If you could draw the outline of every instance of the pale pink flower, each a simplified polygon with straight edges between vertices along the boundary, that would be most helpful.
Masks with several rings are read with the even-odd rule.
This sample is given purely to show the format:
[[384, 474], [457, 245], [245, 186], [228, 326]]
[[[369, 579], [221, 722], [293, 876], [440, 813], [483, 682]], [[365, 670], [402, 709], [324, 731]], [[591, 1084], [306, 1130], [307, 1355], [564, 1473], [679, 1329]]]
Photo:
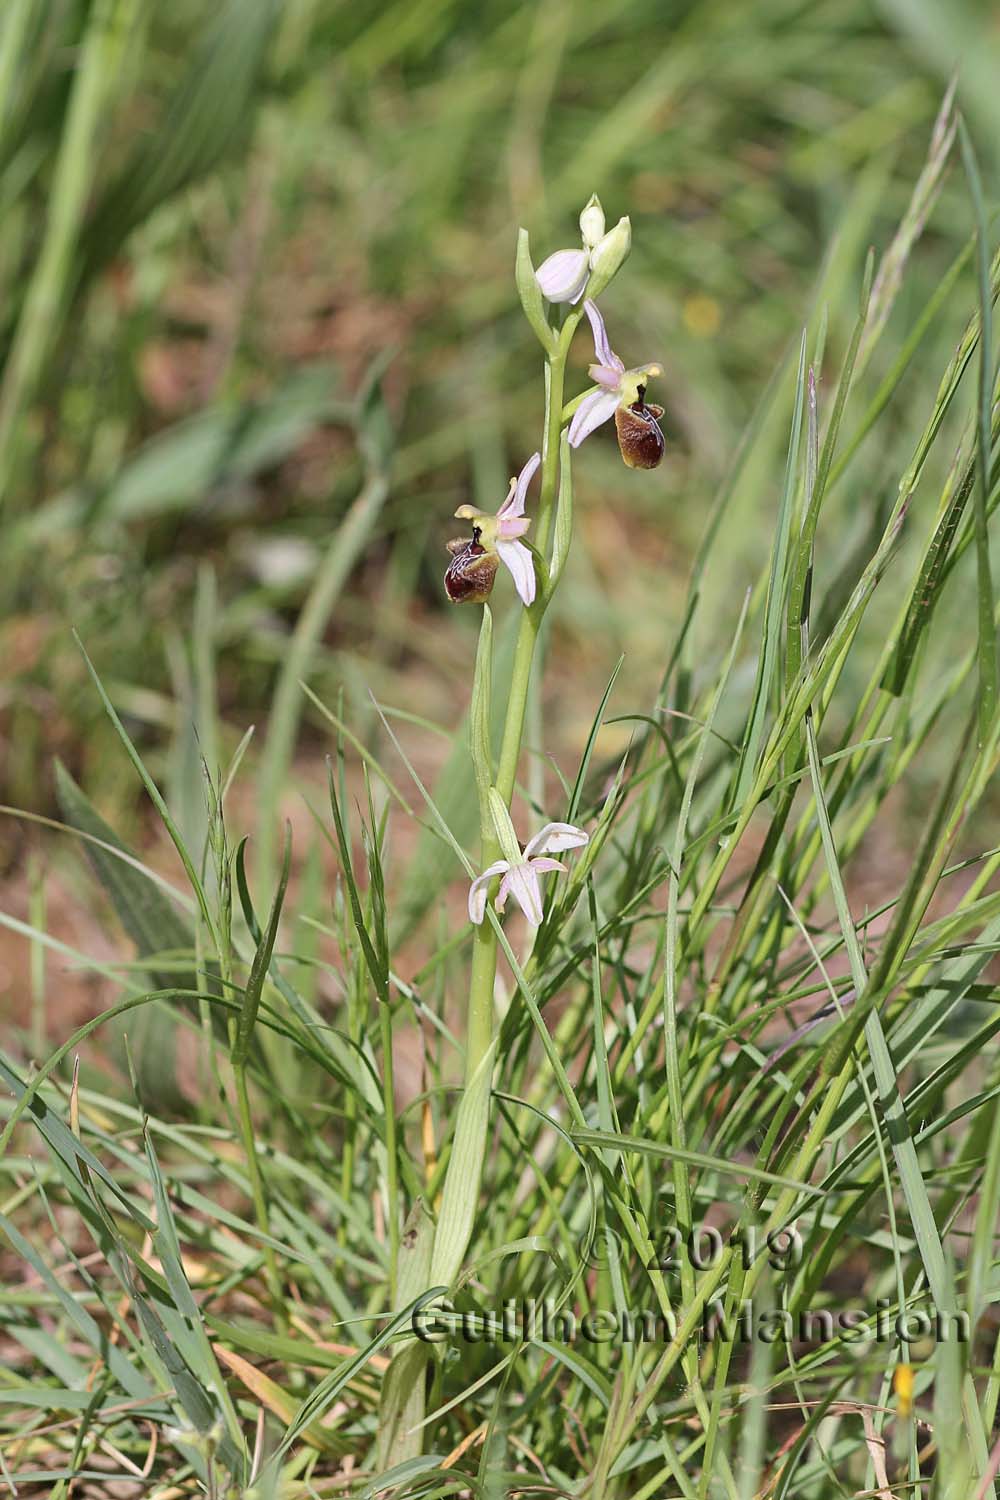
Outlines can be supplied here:
[[490, 865], [471, 883], [468, 904], [470, 920], [477, 925], [485, 919], [488, 885], [495, 876], [503, 875], [495, 903], [498, 910], [503, 911], [508, 897], [512, 895], [532, 927], [538, 927], [542, 921], [543, 911], [539, 876], [546, 872], [566, 870], [566, 866], [559, 860], [548, 857], [551, 852], [559, 852], [584, 846], [590, 839], [586, 832], [570, 824], [556, 822], [545, 825], [525, 846], [517, 860], [499, 860]]
[[[627, 370], [623, 361], [611, 348], [603, 318], [595, 302], [589, 299], [583, 304], [594, 333], [595, 362], [589, 366], [589, 374], [599, 388], [585, 396], [572, 417], [568, 437], [571, 446], [578, 447], [598, 427], [615, 416], [618, 410], [644, 406], [646, 384], [650, 378], [662, 374], [662, 368], [656, 363]], [[649, 411], [662, 415], [661, 408], [644, 408]]]
[[[536, 596], [536, 577], [533, 557], [528, 547], [520, 540], [532, 523], [524, 514], [526, 496], [531, 481], [541, 462], [540, 453], [536, 452], [526, 462], [519, 475], [511, 479], [507, 496], [496, 515], [492, 516], [469, 505], [463, 505], [456, 512], [456, 517], [473, 521], [473, 538], [471, 542], [450, 543], [454, 558], [445, 575], [446, 590], [453, 602], [481, 602], [492, 586], [492, 573], [484, 596], [482, 589], [491, 558], [494, 573], [497, 559], [504, 564], [513, 578], [516, 590], [525, 605], [530, 605]], [[478, 591], [471, 596], [463, 585], [470, 570], [475, 570], [479, 583]]]

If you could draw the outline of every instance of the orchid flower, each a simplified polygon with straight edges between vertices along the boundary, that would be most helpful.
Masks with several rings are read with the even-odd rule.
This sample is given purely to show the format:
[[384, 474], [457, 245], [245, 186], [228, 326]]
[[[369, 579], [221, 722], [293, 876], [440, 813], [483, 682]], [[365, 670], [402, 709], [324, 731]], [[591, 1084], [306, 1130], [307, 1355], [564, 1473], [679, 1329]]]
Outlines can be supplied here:
[[490, 790], [490, 805], [501, 846], [508, 857], [490, 864], [470, 885], [468, 901], [469, 918], [478, 926], [485, 918], [489, 882], [499, 875], [503, 875], [494, 905], [503, 912], [508, 896], [512, 895], [532, 927], [538, 928], [542, 920], [543, 912], [539, 875], [548, 872], [565, 870], [566, 866], [560, 860], [551, 858], [550, 854], [584, 846], [589, 842], [589, 835], [579, 827], [561, 822], [548, 822], [521, 850], [504, 804], [495, 790]]
[[662, 374], [661, 366], [654, 363], [627, 370], [623, 361], [611, 348], [603, 318], [595, 302], [589, 299], [583, 304], [593, 331], [596, 362], [589, 366], [589, 373], [599, 388], [583, 396], [571, 420], [568, 437], [571, 447], [577, 447], [599, 426], [614, 416], [622, 456], [629, 467], [654, 468], [663, 457], [664, 441], [658, 420], [663, 415], [663, 408], [645, 403], [646, 384], [650, 378]]
[[582, 248], [558, 250], [545, 260], [535, 273], [538, 285], [545, 297], [552, 303], [578, 303], [593, 276], [598, 284], [593, 286], [593, 291], [603, 290], [620, 267], [629, 252], [631, 244], [630, 220], [625, 216], [613, 228], [605, 234], [605, 216], [599, 200], [594, 194], [580, 215]]
[[502, 562], [511, 574], [518, 594], [526, 606], [533, 602], [536, 594], [535, 564], [530, 551], [519, 539], [532, 523], [524, 514], [527, 490], [542, 458], [537, 451], [528, 460], [517, 477], [511, 479], [508, 494], [496, 515], [492, 516], [469, 505], [460, 506], [455, 515], [473, 522], [473, 540], [458, 539], [447, 544], [453, 558], [445, 574], [445, 588], [451, 602], [484, 603], [491, 591], [498, 565]]

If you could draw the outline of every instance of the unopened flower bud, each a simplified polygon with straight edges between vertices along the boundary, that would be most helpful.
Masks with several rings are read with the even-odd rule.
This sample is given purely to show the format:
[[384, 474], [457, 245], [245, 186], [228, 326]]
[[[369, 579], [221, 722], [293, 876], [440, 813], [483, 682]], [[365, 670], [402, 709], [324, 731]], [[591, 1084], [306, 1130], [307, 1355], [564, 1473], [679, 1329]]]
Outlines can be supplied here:
[[587, 290], [590, 298], [595, 298], [605, 289], [617, 273], [631, 250], [631, 229], [630, 220], [627, 216], [620, 219], [616, 225], [602, 237], [591, 253], [591, 274]]
[[584, 246], [589, 251], [593, 250], [603, 238], [605, 233], [605, 215], [599, 199], [595, 193], [589, 201], [580, 215], [579, 223]]
[[549, 256], [536, 271], [536, 280], [545, 298], [554, 303], [577, 302], [586, 288], [589, 274], [589, 258], [586, 251], [566, 249], [558, 251]]

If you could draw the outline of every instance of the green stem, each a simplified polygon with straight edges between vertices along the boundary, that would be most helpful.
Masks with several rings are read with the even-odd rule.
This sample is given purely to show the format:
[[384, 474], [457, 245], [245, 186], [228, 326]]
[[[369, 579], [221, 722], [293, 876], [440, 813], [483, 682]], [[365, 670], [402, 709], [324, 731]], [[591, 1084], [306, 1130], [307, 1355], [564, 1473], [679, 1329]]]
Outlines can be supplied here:
[[[515, 653], [496, 783], [498, 792], [509, 808], [513, 795], [520, 753], [534, 653], [547, 601], [541, 592], [533, 605], [522, 612]], [[559, 453], [566, 354], [569, 342], [562, 337], [556, 355], [550, 358], [546, 366], [545, 419], [542, 454], [540, 498], [535, 531], [535, 545], [544, 556], [550, 538], [559, 477]], [[577, 316], [565, 328], [576, 327]]]
[[385, 1145], [387, 1160], [387, 1177], [390, 1305], [395, 1307], [398, 1285], [399, 1230], [399, 1207], [398, 1170], [393, 1047], [393, 1020], [391, 1006], [382, 1001], [380, 1008], [382, 1037], [385, 1132]]
[[[492, 923], [484, 921], [475, 928], [466, 1025], [464, 1092], [451, 1155], [442, 1185], [441, 1204], [431, 1256], [429, 1285], [450, 1283], [462, 1263], [475, 1220], [489, 1129], [489, 1095], [494, 1039], [494, 990], [497, 960], [497, 937]], [[545, 405], [539, 506], [534, 531], [535, 546], [544, 559], [551, 541], [560, 482], [560, 450], [566, 358], [583, 309], [573, 309], [549, 347], [545, 371]], [[521, 611], [495, 788], [509, 810], [516, 783], [536, 645], [552, 587], [546, 576], [533, 605]], [[477, 766], [483, 869], [500, 858], [500, 845], [489, 803], [491, 791], [487, 726]], [[393, 1386], [386, 1387], [379, 1417], [380, 1429], [392, 1433], [398, 1425], [404, 1397]], [[476, 688], [484, 692], [488, 705], [492, 647], [488, 636], [481, 639]], [[428, 1351], [414, 1344], [405, 1377], [411, 1390], [423, 1380]], [[393, 1459], [412, 1457], [410, 1448], [391, 1443]], [[479, 734], [473, 727], [474, 757], [478, 754]]]
[[[269, 1216], [262, 1178], [256, 1153], [255, 1136], [248, 1095], [245, 1066], [241, 1064], [234, 1067], [234, 1080], [239, 1120], [246, 1159], [256, 1223], [262, 1234], [270, 1238]], [[263, 1244], [265, 1274], [275, 1319], [280, 1331], [285, 1325], [281, 1280], [273, 1247], [268, 1243]]]
[[[559, 485], [560, 452], [566, 360], [573, 335], [583, 311], [575, 308], [567, 317], [553, 352], [547, 356], [545, 375], [545, 407], [539, 504], [533, 537], [538, 551], [545, 557], [550, 542]], [[522, 610], [515, 651], [495, 787], [507, 807], [511, 805], [517, 777], [535, 650], [548, 598], [541, 588], [533, 605]], [[466, 1035], [465, 1085], [469, 1086], [484, 1062], [493, 1040], [493, 1000], [497, 958], [497, 940], [492, 925], [485, 921], [476, 929], [471, 970]], [[484, 793], [481, 788], [482, 864], [484, 868], [500, 857], [500, 848]], [[482, 1160], [473, 1178], [467, 1180], [467, 1194], [478, 1197]]]

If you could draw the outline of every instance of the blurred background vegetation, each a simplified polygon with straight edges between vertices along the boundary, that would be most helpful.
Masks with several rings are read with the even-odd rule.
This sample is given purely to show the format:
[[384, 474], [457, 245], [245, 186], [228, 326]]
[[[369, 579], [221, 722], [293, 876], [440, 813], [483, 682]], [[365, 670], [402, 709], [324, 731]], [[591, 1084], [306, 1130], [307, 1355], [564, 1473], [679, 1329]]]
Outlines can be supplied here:
[[[541, 434], [541, 358], [513, 294], [515, 230], [527, 226], [536, 260], [575, 241], [578, 210], [596, 190], [610, 219], [632, 216], [633, 258], [602, 301], [614, 347], [630, 365], [659, 360], [668, 456], [653, 475], [626, 471], [607, 428], [590, 440], [576, 465], [574, 550], [546, 626], [543, 705], [533, 705], [521, 775], [538, 806], [561, 806], [554, 769], [574, 780], [607, 679], [624, 656], [593, 767], [595, 786], [636, 727], [616, 717], [652, 704], [683, 625], [688, 580], [720, 491], [729, 495], [669, 704], [697, 715], [718, 677], [747, 588], [756, 593], [717, 729], [743, 739], [787, 444], [800, 328], [820, 348], [819, 424], [827, 426], [870, 251], [905, 270], [881, 339], [866, 330], [817, 537], [812, 619], [822, 641], [874, 548], [934, 405], [940, 376], [978, 304], [970, 192], [956, 153], [924, 202], [920, 186], [940, 104], [955, 73], [992, 208], [1000, 181], [1000, 14], [992, 0], [373, 0], [0, 0], [0, 880], [0, 1020], [35, 1061], [132, 984], [191, 972], [191, 937], [160, 893], [123, 923], [119, 861], [95, 858], [101, 893], [77, 842], [44, 820], [113, 838], [67, 776], [152, 869], [175, 876], [179, 867], [89, 674], [81, 642], [197, 858], [206, 846], [204, 760], [214, 775], [255, 728], [226, 809], [230, 849], [250, 833], [250, 879], [261, 912], [273, 889], [280, 814], [294, 819], [293, 935], [282, 954], [307, 1017], [335, 1018], [359, 1053], [372, 1010], [363, 963], [351, 947], [333, 859], [301, 793], [321, 807], [335, 716], [348, 726], [341, 803], [362, 794], [359, 747], [399, 767], [370, 696], [402, 714], [405, 745], [459, 841], [473, 848], [477, 817], [462, 729], [480, 612], [448, 607], [440, 584], [458, 505], [493, 509]], [[844, 801], [853, 910], [884, 915], [915, 868], [934, 789], [946, 784], [975, 684], [950, 675], [976, 646], [974, 549], [947, 560], [948, 580], [890, 731], [899, 738], [883, 765], [851, 762]], [[259, 1071], [275, 1140], [316, 1168], [285, 1222], [323, 1271], [359, 1224], [373, 1247], [367, 1075], [332, 1098], [328, 1073], [275, 1041]], [[441, 1021], [435, 1091], [455, 1062], [444, 1016], [463, 983], [464, 890], [450, 853], [411, 818], [393, 820], [389, 869], [393, 965], [405, 947], [393, 1086], [408, 1104], [425, 1088], [427, 1047], [407, 1011]], [[920, 524], [901, 528], [902, 561], [881, 582], [823, 712], [824, 741], [841, 748], [888, 629], [910, 594], [952, 456], [971, 432], [972, 378], [957, 401], [949, 395], [912, 499]], [[150, 1008], [150, 1029], [130, 1028], [144, 1107], [213, 1119], [212, 1050]], [[736, 924], [727, 963], [751, 955], [732, 1004], [767, 1006], [797, 982], [804, 953]], [[606, 864], [610, 903], [658, 861], [666, 798], [645, 818], [641, 854]], [[756, 1147], [759, 1071], [753, 1088], [729, 1111], [730, 1074], [704, 1099], [728, 1153], [732, 1120]], [[991, 788], [956, 841], [956, 858], [995, 846], [1000, 797]], [[319, 1280], [308, 1294], [325, 1317], [373, 1304], [365, 1268], [349, 1295]], [[807, 920], [824, 892], [816, 848], [797, 864]], [[504, 578], [497, 589], [498, 665], [519, 611]], [[761, 816], [747, 832], [727, 899], [766, 845]], [[116, 1056], [109, 1026], [84, 1055], [83, 1088]], [[567, 979], [550, 930], [546, 994], [555, 1012]], [[930, 965], [974, 925], [926, 929]], [[26, 1156], [14, 1189], [48, 1237]], [[624, 945], [608, 1008], [628, 1001]], [[858, 428], [888, 380], [875, 435]], [[526, 1030], [509, 1062], [519, 1079], [530, 1055]], [[212, 1169], [243, 1193], [225, 1148]], [[615, 1062], [631, 1102], [631, 1045]], [[985, 1137], [969, 1134], [965, 1165], [979, 1161]], [[641, 990], [653, 947], [635, 949]], [[582, 387], [588, 355], [582, 338], [573, 357]], [[708, 798], [693, 820], [713, 838]], [[699, 844], [684, 896], [705, 869]]]
[[[614, 341], [629, 363], [661, 359], [669, 455], [652, 482], [638, 483], [618, 462], [612, 439], [592, 441], [578, 475], [579, 538], [554, 628], [549, 720], [577, 751], [611, 664], [624, 651], [623, 699], [632, 703], [658, 680], [679, 621], [683, 584], [710, 506], [769, 377], [820, 298], [828, 312], [830, 368], [836, 368], [854, 318], [866, 247], [887, 247], [921, 171], [939, 102], [955, 67], [992, 196], [1000, 135], [1000, 24], [989, 0], [687, 0], [608, 0], [600, 7], [560, 0], [225, 1], [154, 6], [146, 0], [6, 0], [0, 20], [0, 479], [4, 566], [0, 574], [0, 798], [43, 814], [56, 811], [52, 761], [58, 755], [117, 826], [143, 842], [141, 803], [71, 634], [75, 628], [153, 770], [175, 794], [203, 749], [212, 764], [255, 722], [250, 766], [265, 744], [272, 694], [308, 601], [295, 669], [363, 735], [374, 717], [367, 692], [453, 728], [465, 708], [476, 612], [450, 613], [439, 585], [454, 508], [467, 499], [492, 510], [540, 432], [540, 360], [514, 300], [511, 273], [516, 224], [530, 228], [535, 259], [574, 239], [576, 213], [596, 189], [611, 218], [632, 214], [635, 247], [629, 273], [604, 301]], [[891, 500], [911, 402], [923, 410], [976, 295], [971, 264], [880, 426], [879, 446], [841, 487], [836, 523], [861, 546]], [[778, 400], [725, 523], [736, 532], [711, 577], [700, 626], [727, 641], [737, 601], [766, 558], [789, 410]], [[972, 230], [966, 183], [952, 168], [891, 314], [907, 330]], [[313, 761], [320, 770], [329, 728], [307, 703], [301, 729], [267, 751], [275, 805]], [[25, 852], [39, 835], [7, 819], [3, 861], [15, 908], [25, 909]], [[882, 340], [865, 380], [872, 393], [902, 335]], [[198, 713], [208, 680], [220, 715]]]

